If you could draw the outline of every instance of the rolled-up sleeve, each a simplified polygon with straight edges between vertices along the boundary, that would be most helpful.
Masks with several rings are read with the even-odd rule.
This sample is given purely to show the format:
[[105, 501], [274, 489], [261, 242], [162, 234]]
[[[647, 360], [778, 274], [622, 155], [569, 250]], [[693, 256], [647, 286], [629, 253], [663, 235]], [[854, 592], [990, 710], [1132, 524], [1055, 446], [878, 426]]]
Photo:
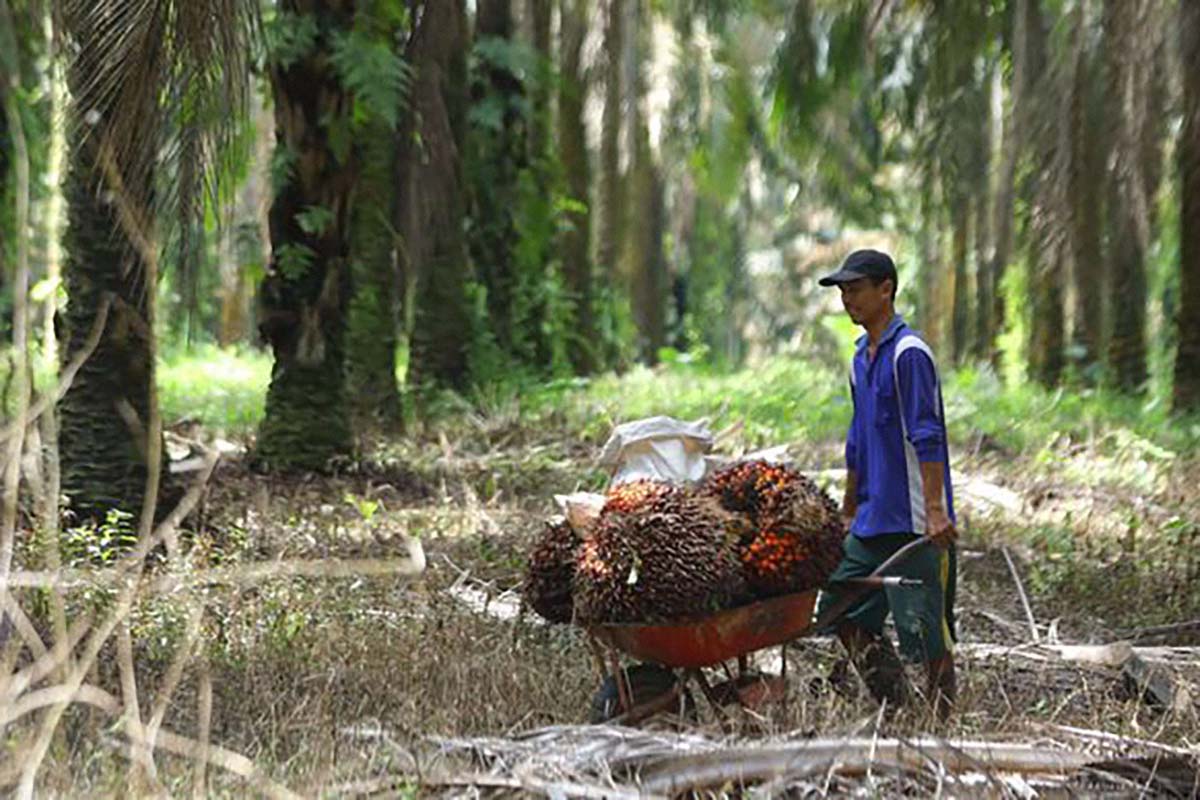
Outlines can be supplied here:
[[939, 462], [944, 460], [945, 431], [939, 400], [937, 375], [934, 363], [927, 353], [918, 348], [912, 347], [901, 353], [896, 364], [902, 411], [908, 438], [915, 449], [919, 462]]

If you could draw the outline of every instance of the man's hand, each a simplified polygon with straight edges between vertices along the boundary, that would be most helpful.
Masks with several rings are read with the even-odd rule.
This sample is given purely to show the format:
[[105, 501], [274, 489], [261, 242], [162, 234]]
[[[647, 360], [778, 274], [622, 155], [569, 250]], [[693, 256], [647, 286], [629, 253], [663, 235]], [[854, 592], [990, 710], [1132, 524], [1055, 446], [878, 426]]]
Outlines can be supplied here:
[[944, 548], [953, 543], [957, 537], [957, 533], [948, 516], [946, 508], [943, 476], [944, 464], [940, 462], [921, 462], [920, 467], [926, 516], [926, 535], [938, 546]]
[[926, 507], [926, 535], [938, 546], [944, 548], [955, 542], [957, 537], [957, 531], [948, 516], [944, 507], [939, 504]]
[[840, 513], [844, 534], [848, 534], [855, 519], [857, 508], [857, 473], [853, 470], [847, 470], [845, 488]]

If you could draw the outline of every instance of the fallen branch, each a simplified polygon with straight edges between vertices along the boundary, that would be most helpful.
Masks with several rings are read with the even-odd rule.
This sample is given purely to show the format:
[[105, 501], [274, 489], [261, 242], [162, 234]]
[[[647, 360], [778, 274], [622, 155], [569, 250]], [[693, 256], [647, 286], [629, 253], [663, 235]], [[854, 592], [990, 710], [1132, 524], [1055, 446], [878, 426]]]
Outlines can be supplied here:
[[1027, 618], [1031, 633], [1031, 638], [1034, 643], [1040, 642], [1040, 635], [1024, 588], [1018, 572], [1007, 547], [1002, 547], [1003, 554], [1017, 589], [1018, 595]]
[[1160, 639], [1182, 634], [1200, 634], [1200, 619], [1178, 623], [1134, 629], [1120, 637], [1123, 640], [1134, 642], [1144, 642], [1151, 639]]
[[[424, 573], [425, 561], [423, 553], [412, 557], [399, 559], [299, 559], [264, 562], [196, 571], [189, 575], [169, 575], [143, 578], [137, 588], [143, 594], [163, 594], [215, 585], [246, 587], [270, 580], [295, 577], [332, 579], [355, 577], [414, 577]], [[117, 588], [134, 579], [124, 569], [65, 569], [57, 571], [19, 571], [11, 573], [9, 584], [10, 588], [52, 588], [56, 589]]]
[[788, 745], [757, 748], [729, 748], [701, 753], [668, 757], [640, 770], [640, 785], [645, 791], [673, 796], [728, 784], [735, 786], [782, 778], [792, 779], [829, 772], [844, 775], [861, 775], [872, 769], [920, 770], [935, 762], [941, 772], [959, 773], [985, 770], [1031, 774], [1062, 774], [1084, 768], [1094, 759], [1089, 755], [1017, 744], [976, 742], [950, 742], [930, 739], [906, 740], [890, 739], [853, 739], [849, 740], [812, 740]]
[[200, 658], [200, 672], [197, 693], [197, 725], [199, 734], [198, 747], [193, 756], [195, 763], [194, 771], [193, 796], [194, 800], [201, 800], [207, 796], [207, 766], [210, 755], [212, 704], [213, 697], [211, 671], [207, 657], [203, 653]]
[[1123, 748], [1140, 748], [1156, 750], [1173, 755], [1197, 758], [1200, 757], [1200, 746], [1189, 749], [1175, 747], [1149, 740], [1126, 736], [1109, 732], [1052, 723], [1045, 723], [1038, 726], [1046, 729], [1116, 746]]
[[1037, 644], [1001, 645], [985, 643], [966, 643], [956, 646], [956, 652], [969, 657], [982, 658], [1004, 658], [1017, 657], [1036, 662], [1063, 662], [1120, 668], [1133, 654], [1150, 660], [1193, 664], [1200, 663], [1200, 647], [1133, 646], [1126, 642], [1117, 642], [1099, 645], [1053, 644], [1044, 643]]
[[653, 800], [661, 795], [649, 794], [642, 790], [604, 784], [588, 784], [571, 781], [548, 781], [529, 775], [518, 777], [472, 773], [463, 773], [454, 775], [396, 775], [345, 784], [328, 791], [333, 796], [339, 797], [373, 795], [386, 791], [403, 787], [442, 788], [503, 788], [555, 797], [594, 798], [598, 800]]

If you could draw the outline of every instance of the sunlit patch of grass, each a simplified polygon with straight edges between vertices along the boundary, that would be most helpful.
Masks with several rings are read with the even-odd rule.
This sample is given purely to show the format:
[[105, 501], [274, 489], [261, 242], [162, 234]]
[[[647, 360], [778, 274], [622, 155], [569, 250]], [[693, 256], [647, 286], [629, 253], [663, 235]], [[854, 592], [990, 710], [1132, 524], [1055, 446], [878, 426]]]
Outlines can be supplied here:
[[223, 350], [214, 346], [202, 346], [189, 352], [169, 353], [164, 356], [158, 368], [159, 394], [164, 421], [168, 423], [181, 418], [195, 419], [214, 431], [229, 434], [243, 434], [252, 431], [262, 419], [271, 370], [271, 356], [265, 352], [249, 349]]
[[742, 438], [748, 447], [824, 441], [841, 436], [851, 416], [851, 404], [841, 376], [825, 368], [796, 359], [777, 358], [757, 367], [727, 373], [684, 364], [653, 369], [640, 367], [622, 375], [607, 374], [582, 384], [549, 384], [527, 398], [526, 411], [535, 417], [553, 408], [565, 413], [568, 422], [588, 438], [603, 438], [617, 423], [660, 414], [688, 420], [706, 418], [715, 431], [737, 422], [745, 423]]
[[[738, 443], [750, 449], [786, 443], [799, 446], [840, 441], [853, 413], [843, 370], [814, 359], [778, 356], [739, 370], [723, 370], [681, 358], [654, 368], [637, 367], [625, 373], [542, 381], [526, 375], [475, 389], [466, 397], [447, 394], [422, 408], [428, 430], [484, 437], [489, 448], [513, 439], [559, 437], [590, 444], [604, 441], [615, 424], [647, 416], [666, 415], [684, 419], [706, 418], [715, 432], [741, 421]], [[974, 448], [983, 436], [1007, 455], [1050, 465], [1078, 461], [1070, 480], [1124, 482], [1134, 489], [1153, 489], [1178, 456], [1185, 459], [1200, 450], [1200, 417], [1177, 417], [1158, 397], [1136, 398], [1084, 387], [1051, 390], [1029, 383], [1004, 383], [987, 368], [969, 367], [944, 371], [944, 395], [953, 449]], [[215, 431], [236, 435], [250, 432], [261, 422], [271, 367], [270, 354], [254, 349], [222, 350], [208, 344], [187, 352], [167, 350], [159, 366], [160, 395], [165, 422], [192, 417]], [[39, 373], [38, 385], [45, 387], [54, 376]]]
[[990, 369], [963, 368], [947, 375], [945, 390], [946, 413], [952, 439], [967, 442], [982, 433], [1009, 453], [1033, 455], [1064, 446], [1083, 446], [1120, 463], [1119, 470], [1129, 466], [1118, 451], [1135, 450], [1155, 461], [1168, 461], [1175, 455], [1187, 455], [1200, 451], [1200, 418], [1175, 416], [1158, 398], [1136, 398], [1087, 387], [1048, 389], [1032, 383], [1004, 385]]

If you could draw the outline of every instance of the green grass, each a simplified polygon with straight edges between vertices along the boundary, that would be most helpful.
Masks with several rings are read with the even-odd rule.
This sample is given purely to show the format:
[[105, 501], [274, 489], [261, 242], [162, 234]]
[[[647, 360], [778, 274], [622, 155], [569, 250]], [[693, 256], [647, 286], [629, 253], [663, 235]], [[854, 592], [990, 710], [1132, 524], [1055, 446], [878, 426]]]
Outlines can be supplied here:
[[654, 415], [666, 415], [684, 419], [707, 418], [714, 431], [741, 420], [747, 445], [754, 447], [790, 442], [817, 442], [840, 436], [850, 417], [851, 409], [842, 376], [796, 359], [780, 357], [759, 368], [720, 373], [684, 364], [656, 369], [639, 368], [620, 376], [609, 374], [586, 382], [562, 382], [540, 386], [526, 397], [524, 411], [534, 418], [551, 411], [565, 412], [569, 424], [590, 438], [602, 438], [617, 423]]
[[[542, 382], [514, 381], [473, 391], [470, 400], [445, 397], [432, 407], [434, 426], [453, 426], [466, 410], [513, 416], [513, 423], [533, 429], [544, 428], [549, 418], [572, 435], [594, 441], [604, 439], [614, 424], [659, 413], [684, 419], [707, 418], [715, 431], [742, 420], [748, 447], [838, 441], [843, 435], [851, 414], [844, 371], [798, 357], [778, 357], [752, 368], [726, 372], [681, 361], [651, 369], [639, 367], [624, 374]], [[1174, 417], [1158, 398], [1131, 398], [1093, 389], [1048, 390], [1026, 383], [1005, 385], [989, 370], [965, 368], [946, 375], [945, 398], [952, 441], [959, 447], [972, 447], [982, 433], [1007, 454], [1037, 457], [1065, 443], [1090, 443], [1100, 453], [1131, 449], [1149, 461], [1166, 461], [1200, 452], [1200, 417]], [[222, 350], [209, 344], [189, 351], [166, 351], [159, 365], [160, 397], [166, 423], [189, 417], [227, 435], [251, 433], [261, 421], [271, 367], [270, 354], [252, 349]], [[50, 376], [38, 374], [38, 386], [48, 386]]]
[[160, 362], [158, 373], [160, 401], [164, 422], [168, 423], [185, 418], [198, 420], [210, 429], [229, 435], [249, 433], [256, 428], [263, 416], [265, 399], [271, 371], [271, 356], [264, 352], [250, 349], [236, 350], [222, 350], [210, 344], [187, 352], [168, 353]]
[[1094, 389], [1080, 388], [1046, 389], [1035, 384], [1002, 385], [991, 371], [966, 368], [948, 376], [944, 394], [952, 439], [966, 442], [982, 431], [1010, 453], [1036, 454], [1057, 439], [1066, 438], [1075, 443], [1090, 442], [1101, 446], [1141, 446], [1150, 455], [1190, 455], [1200, 449], [1200, 417], [1171, 415], [1165, 403], [1154, 397], [1134, 398]]

